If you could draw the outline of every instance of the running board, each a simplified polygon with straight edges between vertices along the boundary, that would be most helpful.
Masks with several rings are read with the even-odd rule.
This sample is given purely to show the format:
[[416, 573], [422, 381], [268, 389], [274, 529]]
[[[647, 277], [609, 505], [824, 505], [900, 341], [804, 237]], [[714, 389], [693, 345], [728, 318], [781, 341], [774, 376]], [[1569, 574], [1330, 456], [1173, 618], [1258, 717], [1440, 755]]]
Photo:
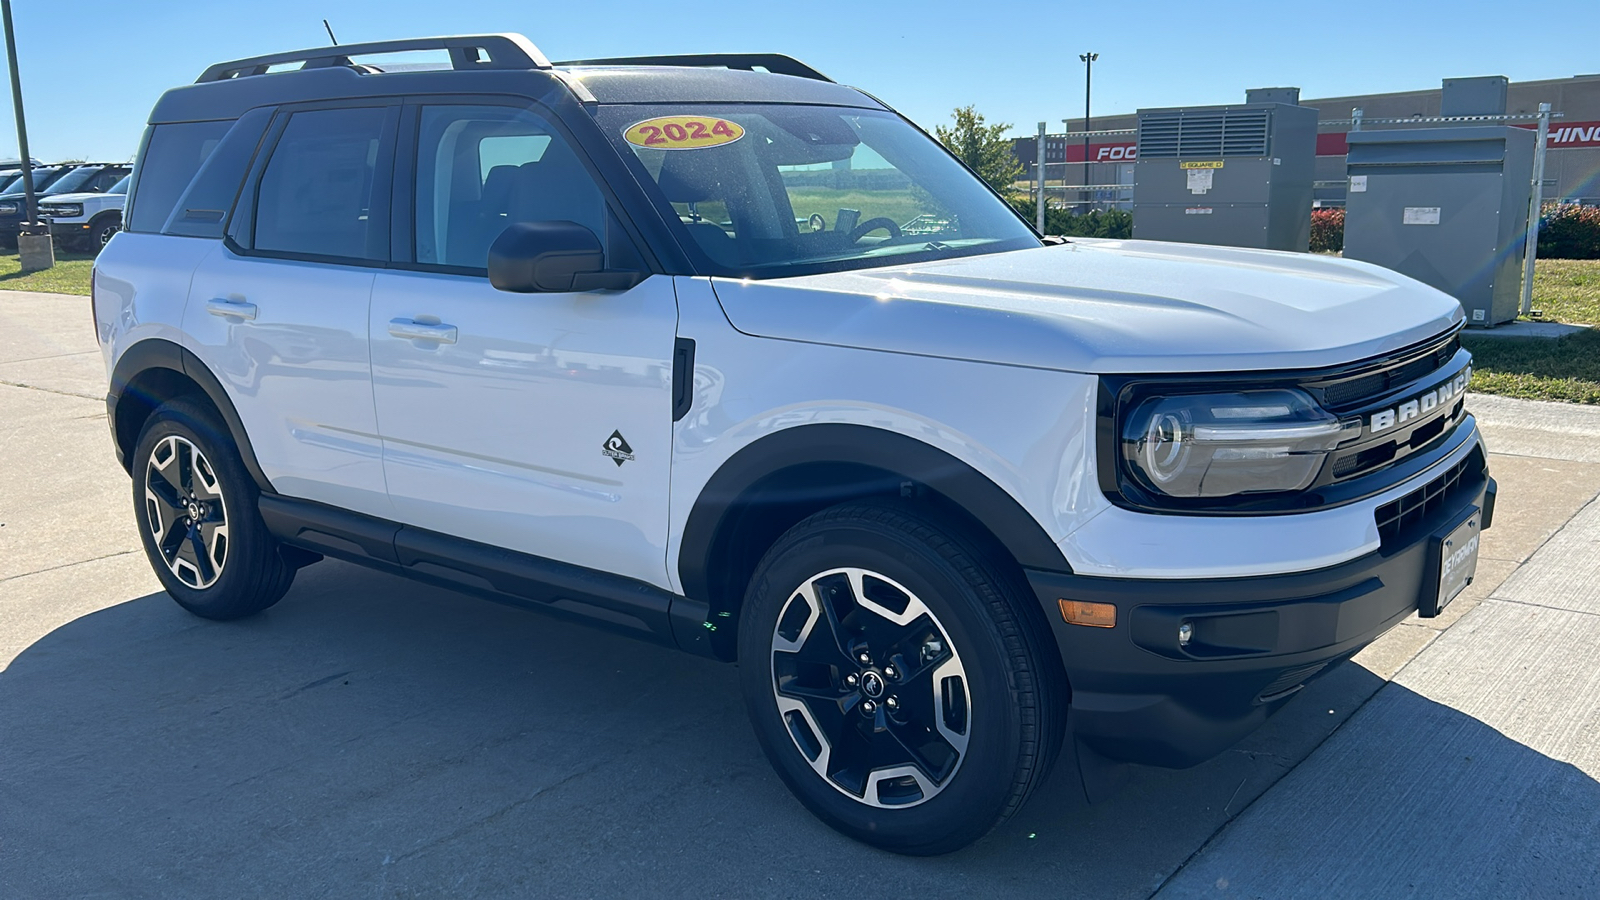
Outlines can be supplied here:
[[258, 505], [269, 532], [285, 544], [515, 606], [540, 611], [706, 657], [716, 658], [705, 625], [709, 606], [637, 580], [422, 529], [314, 502], [262, 493]]

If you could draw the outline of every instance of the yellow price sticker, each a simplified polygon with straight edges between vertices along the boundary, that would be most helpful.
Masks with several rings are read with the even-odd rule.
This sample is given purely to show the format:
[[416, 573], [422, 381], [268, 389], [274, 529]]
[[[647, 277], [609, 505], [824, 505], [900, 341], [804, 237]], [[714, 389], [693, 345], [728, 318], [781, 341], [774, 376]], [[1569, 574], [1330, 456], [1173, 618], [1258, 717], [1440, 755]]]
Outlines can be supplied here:
[[627, 142], [637, 146], [663, 150], [685, 150], [702, 149], [730, 144], [744, 137], [745, 131], [738, 123], [715, 117], [684, 115], [658, 117], [636, 123], [625, 130], [624, 137]]
[[1189, 161], [1180, 163], [1180, 169], [1220, 169], [1224, 167], [1224, 161], [1217, 160], [1215, 161]]

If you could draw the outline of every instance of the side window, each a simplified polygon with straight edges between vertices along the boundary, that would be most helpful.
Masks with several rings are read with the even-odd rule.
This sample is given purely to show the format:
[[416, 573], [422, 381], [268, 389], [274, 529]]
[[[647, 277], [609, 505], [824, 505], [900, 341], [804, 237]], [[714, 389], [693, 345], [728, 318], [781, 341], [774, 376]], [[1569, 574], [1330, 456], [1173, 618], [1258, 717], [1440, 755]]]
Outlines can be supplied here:
[[119, 166], [108, 166], [99, 173], [94, 179], [90, 190], [94, 192], [105, 192], [115, 185], [127, 174], [128, 170]]
[[174, 205], [193, 177], [233, 124], [233, 120], [164, 124], [153, 126], [137, 167], [138, 173], [129, 202], [126, 231], [153, 233], [159, 231], [170, 215]]
[[[415, 251], [418, 263], [477, 269], [486, 268], [489, 246], [510, 222], [568, 220], [587, 226], [611, 248], [627, 239], [607, 228], [610, 219], [602, 193], [590, 173], [563, 136], [544, 119], [530, 111], [505, 106], [445, 105], [421, 108], [416, 172]], [[613, 255], [632, 256], [631, 246], [624, 251], [613, 250]]]
[[377, 260], [388, 259], [385, 212], [373, 208], [382, 195], [376, 184], [388, 110], [380, 107], [313, 110], [294, 113], [289, 119], [262, 173], [256, 195], [253, 240], [254, 249], [300, 255]]
[[249, 111], [237, 121], [200, 168], [174, 206], [170, 216], [161, 230], [163, 234], [197, 237], [217, 238], [222, 236], [225, 220], [234, 203], [254, 155], [274, 111], [271, 107]]

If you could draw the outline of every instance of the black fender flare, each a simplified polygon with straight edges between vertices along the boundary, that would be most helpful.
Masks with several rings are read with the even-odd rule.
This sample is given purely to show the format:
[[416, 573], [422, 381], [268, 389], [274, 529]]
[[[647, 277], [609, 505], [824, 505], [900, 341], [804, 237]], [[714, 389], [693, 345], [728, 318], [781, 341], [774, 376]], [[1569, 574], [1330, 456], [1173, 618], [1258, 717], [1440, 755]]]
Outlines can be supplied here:
[[131, 345], [122, 354], [113, 368], [107, 398], [107, 409], [118, 459], [126, 471], [132, 465], [127, 457], [132, 446], [124, 446], [123, 437], [118, 431], [118, 412], [123, 403], [138, 402], [152, 409], [168, 398], [130, 395], [129, 388], [142, 375], [153, 370], [169, 370], [185, 377], [199, 387], [220, 415], [238, 449], [245, 468], [262, 492], [273, 493], [272, 485], [258, 463], [244, 426], [230, 397], [220, 381], [195, 354], [172, 341], [160, 338], [146, 338]]
[[1014, 497], [970, 465], [933, 446], [915, 438], [873, 427], [847, 424], [816, 424], [792, 427], [761, 438], [736, 452], [718, 469], [699, 494], [686, 521], [678, 559], [679, 578], [685, 595], [701, 600], [711, 597], [718, 550], [727, 516], [749, 490], [765, 478], [786, 469], [811, 464], [840, 463], [881, 471], [931, 489], [957, 506], [990, 531], [1023, 567], [1070, 572], [1069, 564], [1043, 527]]

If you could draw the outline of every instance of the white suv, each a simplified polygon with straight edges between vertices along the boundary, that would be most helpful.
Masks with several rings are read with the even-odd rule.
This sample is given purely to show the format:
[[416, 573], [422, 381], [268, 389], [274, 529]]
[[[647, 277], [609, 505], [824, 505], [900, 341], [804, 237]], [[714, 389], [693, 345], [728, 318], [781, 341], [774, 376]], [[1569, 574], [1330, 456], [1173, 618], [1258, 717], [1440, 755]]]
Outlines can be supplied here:
[[95, 252], [106, 245], [114, 234], [121, 229], [123, 211], [131, 175], [127, 175], [103, 193], [77, 193], [54, 195], [41, 199], [38, 205], [40, 216], [49, 222], [52, 235], [67, 249]]
[[[96, 263], [94, 311], [110, 377], [109, 417], [152, 566], [177, 602], [205, 618], [245, 617], [279, 601], [299, 568], [331, 555], [738, 663], [755, 731], [782, 780], [821, 819], [858, 839], [908, 854], [950, 851], [980, 837], [1022, 805], [1063, 748], [1094, 795], [1111, 760], [1186, 767], [1225, 750], [1315, 676], [1412, 614], [1435, 615], [1470, 579], [1495, 496], [1478, 430], [1463, 404], [1469, 372], [1457, 302], [1383, 268], [1325, 257], [1144, 242], [1043, 239], [936, 142], [878, 101], [783, 56], [696, 56], [551, 63], [521, 36], [494, 35], [345, 46], [223, 63], [160, 98], [139, 155], [126, 224]], [[387, 70], [362, 58], [411, 50], [447, 51], [450, 65]]]

